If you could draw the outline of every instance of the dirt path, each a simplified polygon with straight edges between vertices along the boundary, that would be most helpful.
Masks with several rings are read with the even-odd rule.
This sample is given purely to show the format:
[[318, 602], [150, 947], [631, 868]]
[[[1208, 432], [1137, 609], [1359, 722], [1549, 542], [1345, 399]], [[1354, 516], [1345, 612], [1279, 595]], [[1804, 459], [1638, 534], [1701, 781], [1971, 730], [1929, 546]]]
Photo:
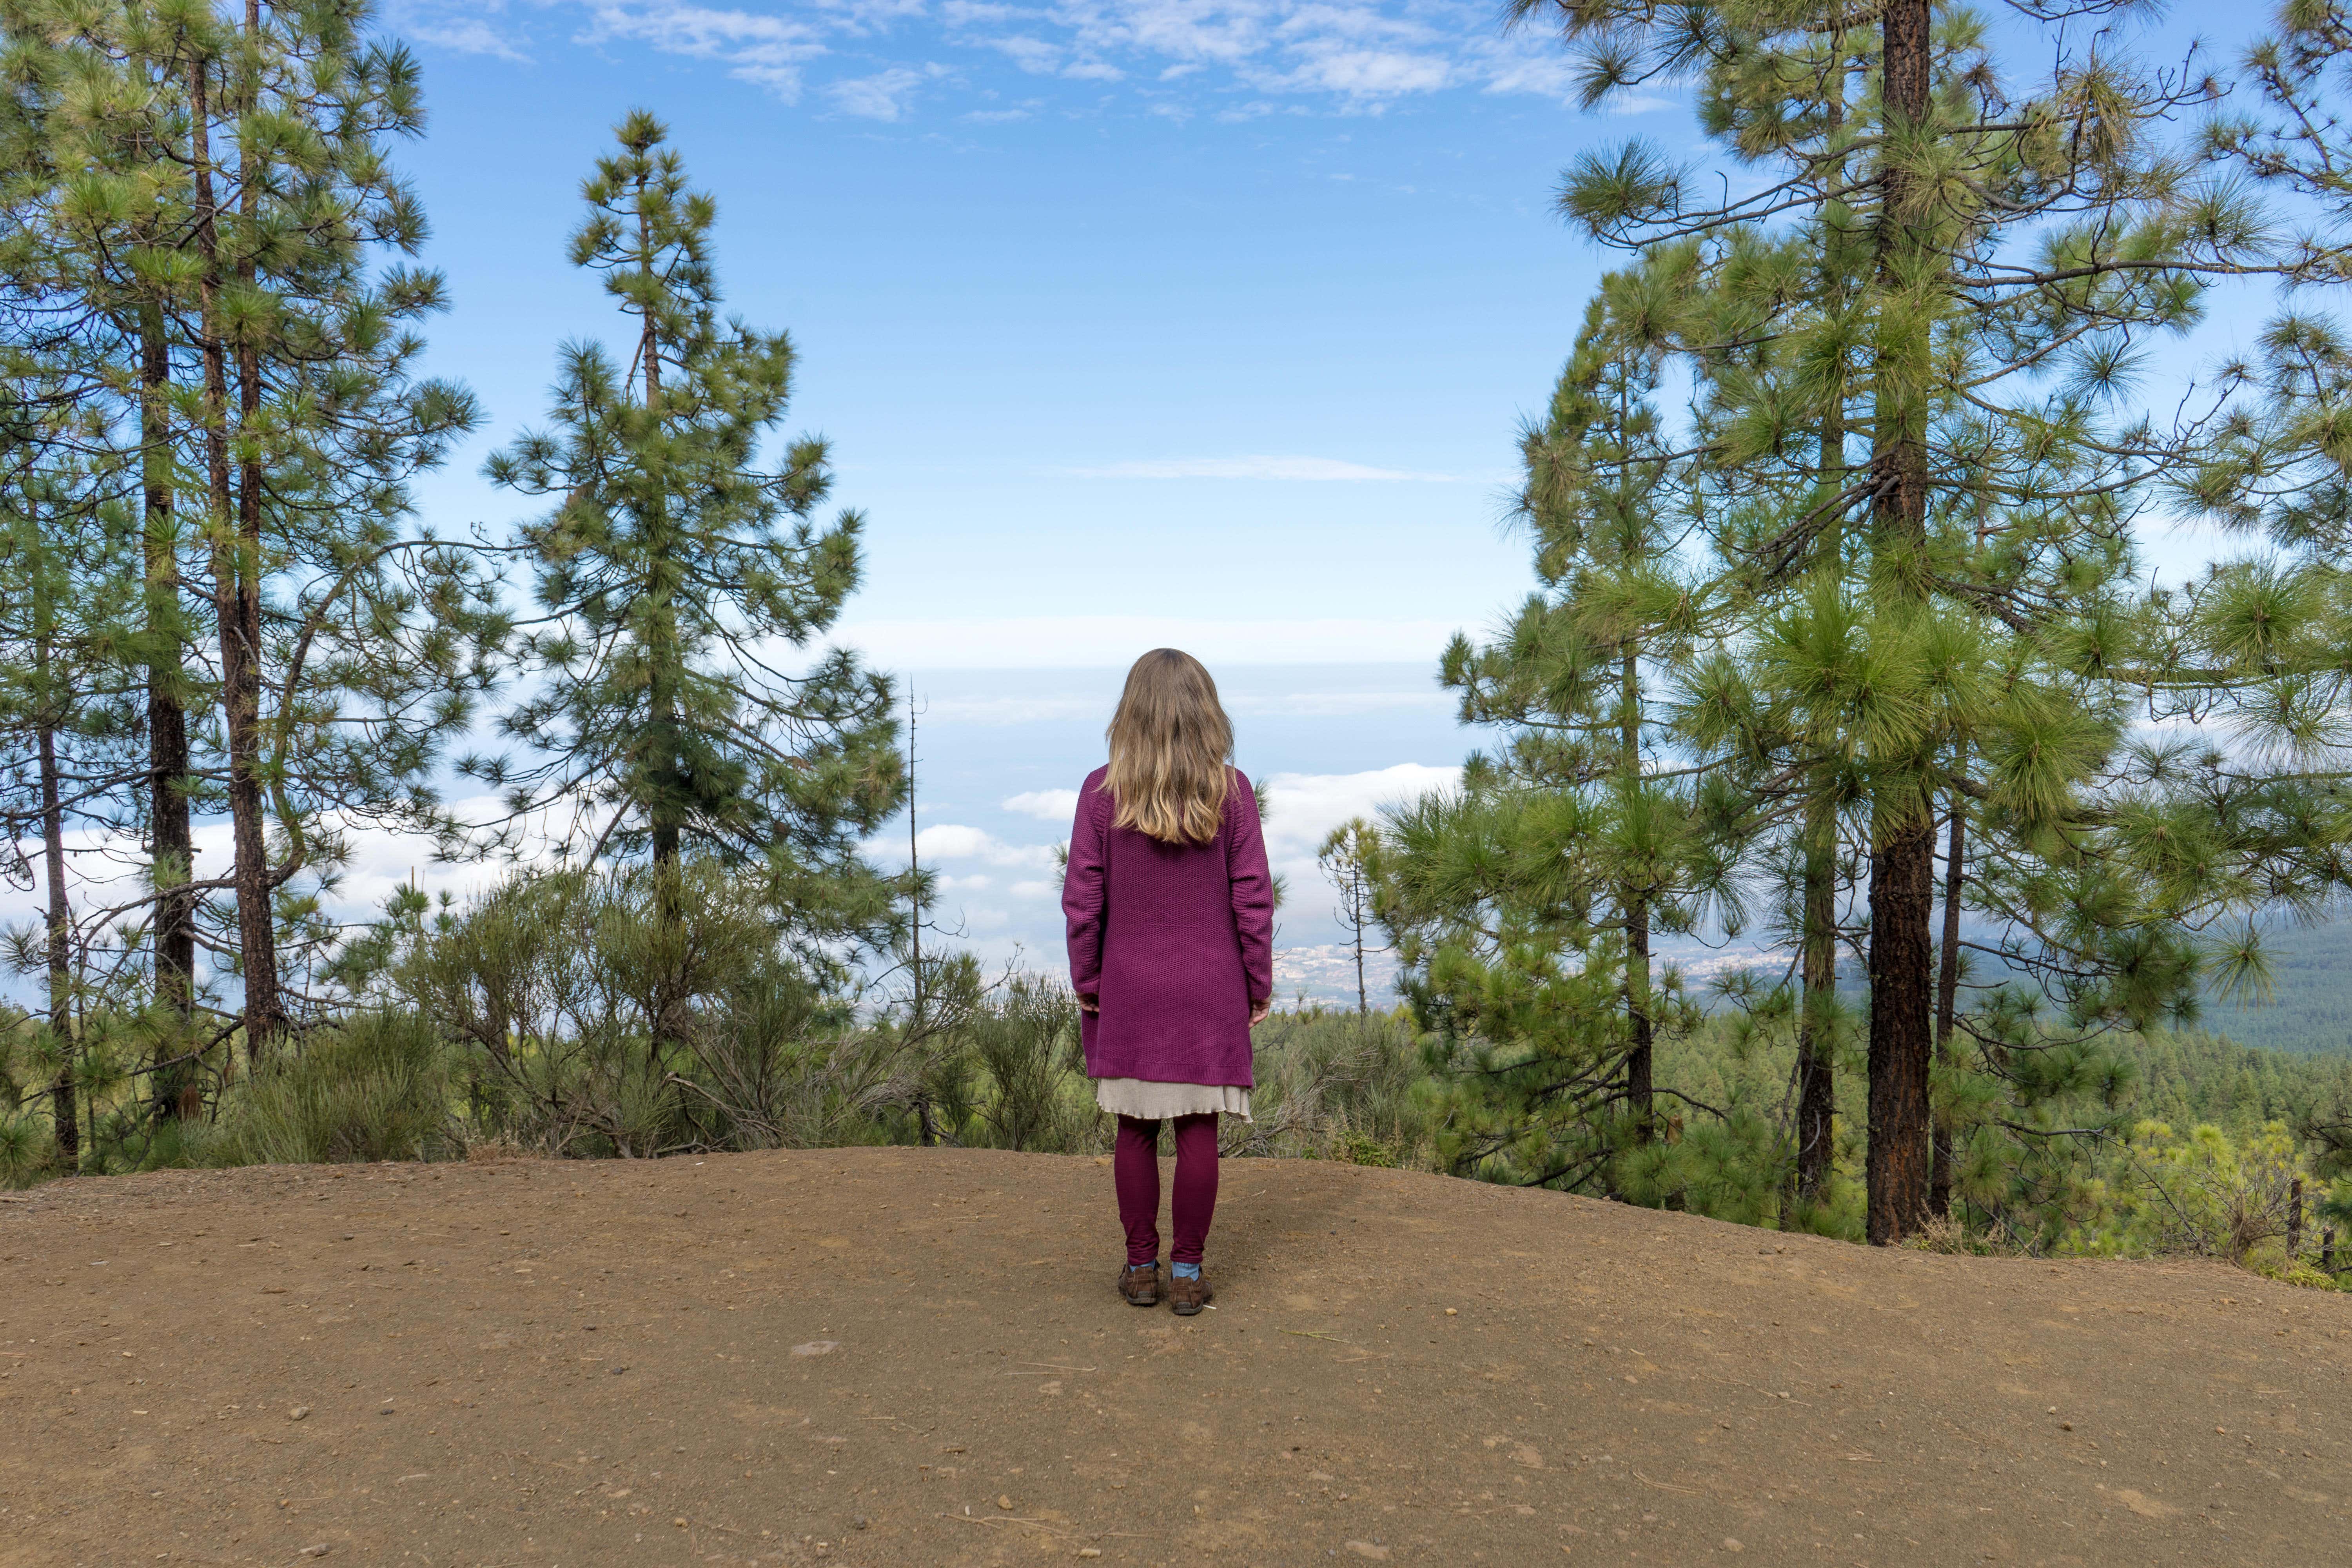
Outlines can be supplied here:
[[2214, 1265], [2036, 1264], [1882, 1252], [1545, 1194], [1309, 1163], [1230, 1163], [1211, 1259], [1220, 1306], [1188, 1321], [1119, 1302], [1108, 1170], [1087, 1159], [889, 1149], [625, 1163], [283, 1168], [76, 1182], [0, 1205], [0, 1563], [54, 1564], [363, 1563], [457, 1568], [716, 1563], [2305, 1563], [2335, 1560], [2352, 1529], [2352, 1298], [2282, 1289]]

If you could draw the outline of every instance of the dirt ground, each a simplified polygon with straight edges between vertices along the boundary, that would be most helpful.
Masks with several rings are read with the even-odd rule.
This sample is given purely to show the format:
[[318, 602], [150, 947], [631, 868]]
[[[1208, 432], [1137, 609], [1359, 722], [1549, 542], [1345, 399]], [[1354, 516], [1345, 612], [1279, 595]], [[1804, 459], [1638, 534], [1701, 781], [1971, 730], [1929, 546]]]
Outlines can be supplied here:
[[1118, 1233], [1103, 1161], [891, 1148], [631, 1163], [274, 1168], [71, 1182], [0, 1202], [0, 1564], [394, 1563], [450, 1568], [720, 1563], [2279, 1563], [2339, 1561], [2352, 1517], [2352, 1297], [2284, 1289], [2216, 1265], [2022, 1262], [1884, 1252], [1551, 1194], [1315, 1163], [1229, 1162], [1209, 1260], [1218, 1307], [1187, 1321], [1117, 1299]]

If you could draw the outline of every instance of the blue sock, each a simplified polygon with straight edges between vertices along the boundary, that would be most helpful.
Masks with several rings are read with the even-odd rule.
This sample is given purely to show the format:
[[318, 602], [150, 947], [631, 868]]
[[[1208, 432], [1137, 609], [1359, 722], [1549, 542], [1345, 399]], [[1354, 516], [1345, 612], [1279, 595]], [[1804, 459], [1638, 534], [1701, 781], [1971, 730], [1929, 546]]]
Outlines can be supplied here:
[[1201, 1264], [1195, 1263], [1171, 1262], [1172, 1274], [1177, 1278], [1187, 1279], [1200, 1279], [1202, 1271]]

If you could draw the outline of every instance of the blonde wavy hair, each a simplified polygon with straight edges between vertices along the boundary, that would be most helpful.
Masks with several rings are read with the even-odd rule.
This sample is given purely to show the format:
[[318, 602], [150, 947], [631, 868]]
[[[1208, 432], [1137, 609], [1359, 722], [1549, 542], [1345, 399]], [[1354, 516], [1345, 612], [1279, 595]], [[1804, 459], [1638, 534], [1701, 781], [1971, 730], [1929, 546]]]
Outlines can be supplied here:
[[1133, 828], [1162, 842], [1206, 844], [1216, 838], [1232, 784], [1233, 730], [1208, 670], [1192, 656], [1172, 648], [1159, 648], [1143, 655], [1132, 667], [1108, 732], [1109, 760], [1106, 785], [1115, 804], [1114, 826]]

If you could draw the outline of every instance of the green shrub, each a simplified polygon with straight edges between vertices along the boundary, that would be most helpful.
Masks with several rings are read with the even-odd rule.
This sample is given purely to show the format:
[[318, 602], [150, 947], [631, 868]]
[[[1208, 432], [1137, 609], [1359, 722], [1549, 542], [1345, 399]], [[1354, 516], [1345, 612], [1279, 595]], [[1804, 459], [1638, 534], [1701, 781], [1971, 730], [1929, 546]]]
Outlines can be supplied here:
[[14, 1188], [30, 1185], [53, 1173], [58, 1149], [48, 1124], [28, 1110], [0, 1108], [0, 1186]]
[[1108, 1134], [1085, 1074], [1076, 1001], [1065, 985], [1042, 976], [1015, 975], [948, 1035], [947, 1046], [927, 1075], [944, 1124], [955, 1142], [970, 1146], [1068, 1153], [1088, 1152], [1101, 1145]]
[[212, 1125], [187, 1132], [193, 1163], [220, 1166], [256, 1163], [318, 1163], [461, 1158], [465, 1144], [453, 1113], [449, 1048], [425, 1020], [413, 1016], [377, 1012], [355, 1016], [339, 1027], [311, 1034], [225, 1097]]
[[929, 1005], [919, 1024], [860, 1010], [853, 978], [834, 953], [800, 947], [757, 879], [714, 860], [692, 860], [671, 869], [562, 870], [515, 877], [412, 939], [390, 979], [394, 993], [452, 1043], [466, 1115], [480, 1137], [553, 1155], [648, 1157], [687, 1152], [842, 1145], [887, 1141], [937, 1037], [968, 1014], [976, 969], [968, 956], [926, 963]]
[[1272, 1015], [1255, 1033], [1254, 1121], [1229, 1130], [1236, 1152], [1252, 1155], [1318, 1157], [1363, 1165], [1433, 1169], [1442, 1100], [1423, 1063], [1418, 1035], [1402, 1011], [1369, 1014], [1316, 1007]]

